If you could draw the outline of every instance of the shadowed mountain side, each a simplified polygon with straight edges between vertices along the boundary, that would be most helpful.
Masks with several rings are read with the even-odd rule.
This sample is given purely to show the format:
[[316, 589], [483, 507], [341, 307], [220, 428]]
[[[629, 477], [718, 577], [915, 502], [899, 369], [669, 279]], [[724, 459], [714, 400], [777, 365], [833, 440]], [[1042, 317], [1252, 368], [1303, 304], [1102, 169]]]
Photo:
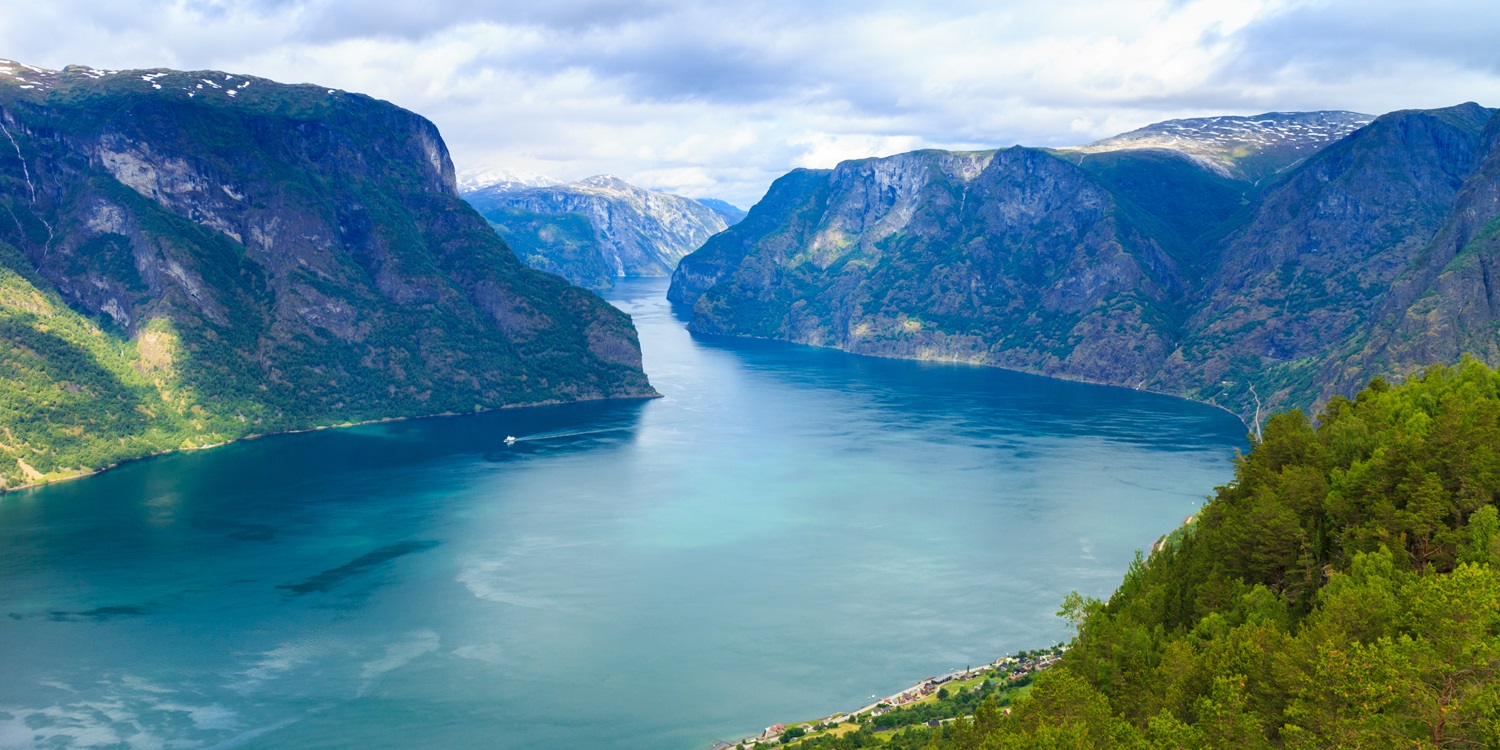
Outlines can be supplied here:
[[[1153, 385], [1199, 397], [1227, 397], [1253, 383], [1269, 405], [1309, 407], [1326, 395], [1326, 358], [1369, 334], [1398, 277], [1407, 272], [1451, 214], [1456, 197], [1479, 160], [1480, 133], [1493, 111], [1471, 104], [1441, 110], [1396, 112], [1382, 117], [1308, 160], [1264, 192], [1253, 212], [1222, 243], [1219, 267], [1202, 282], [1203, 298], [1187, 322], [1183, 343]], [[1340, 392], [1347, 394], [1374, 376], [1394, 374], [1386, 368], [1358, 369]]]
[[1257, 185], [1178, 148], [1133, 148], [1146, 141], [1124, 139], [1120, 147], [1044, 152], [1022, 148], [980, 153], [926, 151], [841, 164], [834, 171], [796, 171], [779, 180], [744, 220], [680, 263], [669, 295], [692, 308], [694, 332], [771, 337], [885, 356], [963, 360], [1056, 376], [1155, 390], [1216, 403], [1248, 417], [1261, 410], [1312, 406], [1380, 375], [1399, 374], [1473, 350], [1494, 362], [1496, 345], [1490, 293], [1494, 166], [1480, 167], [1494, 147], [1493, 111], [1472, 103], [1439, 110], [1395, 112], [1355, 130], [1357, 117], [1342, 118], [1344, 137], [1312, 121], [1287, 140], [1299, 156], [1280, 174]]
[[1329, 393], [1343, 392], [1358, 385], [1356, 375], [1361, 370], [1410, 374], [1428, 363], [1453, 361], [1465, 353], [1473, 353], [1488, 362], [1500, 362], [1500, 118], [1491, 118], [1480, 139], [1479, 164], [1460, 189], [1437, 237], [1420, 253], [1382, 302], [1379, 325], [1347, 363], [1335, 358], [1326, 363]]
[[748, 212], [723, 200], [707, 198], [699, 198], [698, 202], [712, 209], [722, 217], [728, 226], [732, 226], [743, 220]]
[[1149, 230], [1142, 213], [1124, 208], [1106, 188], [1082, 170], [1043, 151], [1015, 148], [996, 152], [966, 153], [922, 152], [842, 164], [831, 173], [799, 172], [773, 187], [767, 202], [785, 218], [778, 222], [758, 205], [748, 218], [682, 262], [675, 280], [674, 301], [689, 302], [692, 289], [709, 286], [695, 302], [692, 331], [773, 337], [876, 355], [973, 361], [1092, 381], [1131, 382], [1147, 376], [1170, 351], [1174, 324], [1168, 303], [1184, 284], [1177, 262]]

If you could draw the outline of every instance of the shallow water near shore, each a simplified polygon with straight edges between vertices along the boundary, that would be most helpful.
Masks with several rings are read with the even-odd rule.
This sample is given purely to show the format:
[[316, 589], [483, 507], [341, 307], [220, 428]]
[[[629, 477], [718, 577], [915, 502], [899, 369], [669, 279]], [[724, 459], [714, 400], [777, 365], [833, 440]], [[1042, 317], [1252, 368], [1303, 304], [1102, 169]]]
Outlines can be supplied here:
[[141, 461], [78, 481], [0, 497], [0, 747], [265, 748], [515, 747], [688, 750], [759, 731], [766, 724], [853, 708], [930, 675], [1066, 638], [1055, 612], [1066, 591], [1107, 596], [1134, 554], [1174, 527], [1231, 475], [1234, 452], [1245, 447], [1243, 425], [1222, 410], [1165, 397], [959, 365], [882, 360], [769, 342], [692, 339], [664, 300], [665, 279], [621, 282], [610, 299], [636, 318], [649, 375], [664, 399], [514, 410], [287, 435]]

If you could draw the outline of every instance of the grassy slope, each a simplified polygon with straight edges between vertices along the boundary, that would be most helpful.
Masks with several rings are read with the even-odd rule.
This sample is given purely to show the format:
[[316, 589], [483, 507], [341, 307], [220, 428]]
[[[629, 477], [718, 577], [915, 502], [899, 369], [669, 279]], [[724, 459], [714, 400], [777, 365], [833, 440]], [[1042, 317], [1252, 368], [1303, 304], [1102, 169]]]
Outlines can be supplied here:
[[[446, 156], [430, 122], [367, 97], [254, 79], [236, 97], [186, 96], [194, 79], [223, 74], [170, 73], [156, 78], [160, 91], [131, 73], [98, 80], [64, 74], [52, 91], [24, 90], [0, 80], [0, 108], [17, 145], [0, 150], [0, 321], [7, 345], [0, 352], [0, 487], [16, 486], [75, 475], [141, 455], [273, 432], [378, 419], [587, 398], [649, 395], [628, 317], [556, 277], [526, 269], [469, 207], [441, 186]], [[118, 182], [88, 154], [102, 145], [147, 155], [162, 174], [185, 173], [156, 200]], [[250, 232], [286, 227], [279, 239], [253, 250]], [[106, 308], [130, 313], [123, 326]], [[245, 242], [223, 229], [224, 221], [237, 227]]]
[[0, 323], [7, 345], [0, 348], [0, 423], [4, 430], [0, 474], [9, 485], [63, 478], [143, 454], [180, 446], [198, 445], [225, 439], [226, 435], [194, 425], [172, 359], [180, 344], [166, 323], [150, 327], [134, 340], [114, 333], [75, 311], [30, 272], [17, 251], [8, 244], [0, 243]]

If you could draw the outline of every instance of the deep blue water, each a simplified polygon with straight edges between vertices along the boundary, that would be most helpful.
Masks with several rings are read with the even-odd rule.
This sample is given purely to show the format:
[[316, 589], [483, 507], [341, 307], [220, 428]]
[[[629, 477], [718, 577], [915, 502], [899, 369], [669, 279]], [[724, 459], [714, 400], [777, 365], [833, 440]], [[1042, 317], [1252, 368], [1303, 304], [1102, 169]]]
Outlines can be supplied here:
[[612, 300], [636, 317], [650, 378], [666, 398], [437, 418], [271, 438], [137, 462], [86, 480], [0, 496], [0, 747], [499, 748], [695, 749], [784, 721], [850, 708], [932, 674], [1066, 638], [1056, 607], [1068, 590], [1107, 596], [1135, 552], [1175, 526], [1228, 477], [1245, 428], [1223, 411], [1162, 397], [965, 366], [880, 360], [776, 343], [692, 339], [663, 299], [665, 279], [621, 283]]

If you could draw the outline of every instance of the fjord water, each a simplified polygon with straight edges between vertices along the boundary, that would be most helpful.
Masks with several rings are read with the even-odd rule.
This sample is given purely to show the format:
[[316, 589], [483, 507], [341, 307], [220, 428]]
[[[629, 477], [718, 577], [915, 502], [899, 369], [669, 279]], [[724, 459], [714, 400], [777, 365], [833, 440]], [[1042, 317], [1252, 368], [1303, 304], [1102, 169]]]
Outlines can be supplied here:
[[584, 404], [410, 421], [276, 437], [141, 461], [80, 481], [0, 497], [0, 747], [505, 748], [691, 749], [755, 732], [768, 723], [852, 708], [923, 677], [1065, 638], [1065, 625], [1052, 614], [1068, 590], [1107, 596], [1133, 556], [1196, 509], [1214, 486], [1228, 480], [1245, 428], [1224, 411], [1163, 397], [957, 365], [880, 360], [770, 342], [692, 339], [664, 300], [665, 280], [621, 282], [612, 300], [636, 318], [650, 378], [665, 398], [644, 402]]

